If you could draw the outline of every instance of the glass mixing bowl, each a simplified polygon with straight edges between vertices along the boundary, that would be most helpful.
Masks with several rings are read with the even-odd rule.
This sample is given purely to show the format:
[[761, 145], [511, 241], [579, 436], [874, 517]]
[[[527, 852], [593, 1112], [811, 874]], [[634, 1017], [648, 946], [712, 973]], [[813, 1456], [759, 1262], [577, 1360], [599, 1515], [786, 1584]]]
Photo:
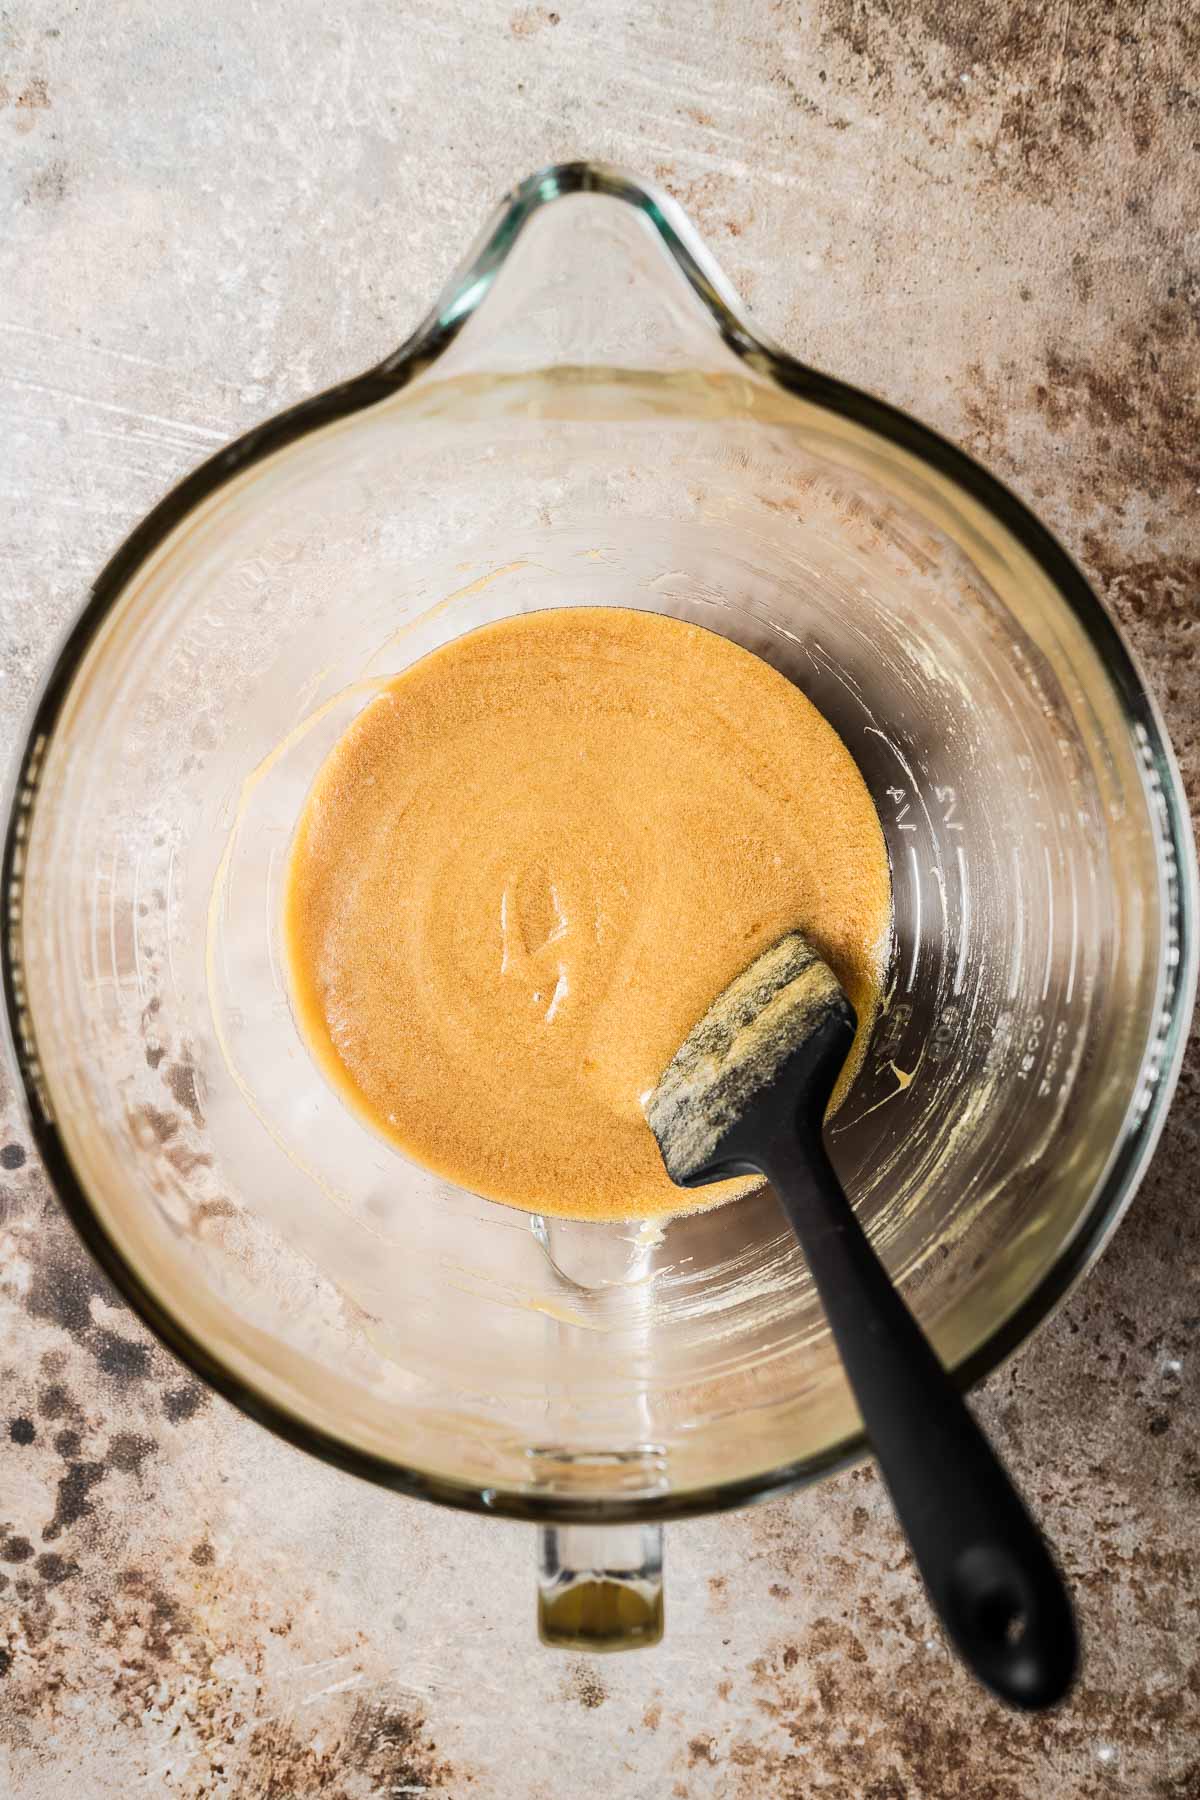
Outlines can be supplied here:
[[906, 416], [797, 362], [763, 340], [679, 209], [647, 186], [606, 168], [574, 165], [536, 175], [511, 196], [417, 334], [382, 365], [258, 428], [209, 461], [162, 502], [109, 563], [56, 662], [30, 729], [7, 839], [4, 960], [8, 1015], [42, 1157], [84, 1238], [142, 1317], [202, 1376], [259, 1420], [327, 1459], [407, 1494], [541, 1522], [541, 1624], [547, 1638], [600, 1645], [651, 1641], [660, 1625], [660, 1521], [782, 1492], [863, 1452], [857, 1417], [802, 1261], [769, 1192], [653, 1227], [532, 1218], [451, 1188], [384, 1145], [326, 1087], [297, 1035], [280, 972], [278, 900], [291, 829], [322, 757], [379, 684], [446, 639], [506, 614], [548, 606], [618, 604], [684, 616], [738, 640], [793, 679], [837, 727], [869, 782], [888, 839], [896, 898], [888, 999], [865, 1064], [829, 1135], [832, 1155], [890, 1271], [945, 1361], [969, 1384], [1022, 1341], [1096, 1254], [1134, 1193], [1168, 1106], [1195, 981], [1196, 872], [1182, 792], [1161, 721], [1112, 622], [1048, 532], [978, 466]]

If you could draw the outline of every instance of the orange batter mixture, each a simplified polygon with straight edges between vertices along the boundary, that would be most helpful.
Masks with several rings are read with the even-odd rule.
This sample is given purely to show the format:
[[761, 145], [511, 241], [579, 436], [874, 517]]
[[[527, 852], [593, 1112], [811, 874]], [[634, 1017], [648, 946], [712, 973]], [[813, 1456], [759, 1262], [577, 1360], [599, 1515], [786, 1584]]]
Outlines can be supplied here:
[[[858, 1010], [860, 1055], [877, 1009], [890, 914], [890, 876], [881, 828], [858, 768], [832, 728], [795, 687], [761, 660], [716, 634], [662, 615], [625, 609], [571, 608], [513, 617], [455, 640], [412, 666], [365, 707], [321, 768], [295, 833], [285, 898], [285, 942], [296, 1018], [322, 1069], [355, 1111], [398, 1148], [467, 1189], [529, 1209], [575, 1217], [642, 1217], [698, 1203], [668, 1181], [641, 1105], [692, 1026], [737, 972], [789, 929], [800, 925], [822, 949]], [[710, 1201], [737, 1184], [704, 1190]]]

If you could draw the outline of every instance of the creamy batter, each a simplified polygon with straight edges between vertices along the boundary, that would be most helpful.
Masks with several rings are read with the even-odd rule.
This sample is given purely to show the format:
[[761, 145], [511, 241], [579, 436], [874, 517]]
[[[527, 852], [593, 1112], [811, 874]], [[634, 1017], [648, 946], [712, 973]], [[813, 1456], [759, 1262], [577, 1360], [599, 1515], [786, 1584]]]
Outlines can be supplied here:
[[717, 634], [659, 614], [622, 609], [570, 608], [512, 617], [451, 642], [405, 671], [363, 709], [321, 768], [296, 829], [286, 888], [284, 933], [295, 1016], [321, 1068], [353, 1109], [396, 1147], [463, 1187], [522, 1208], [575, 1217], [642, 1217], [720, 1198], [734, 1183], [685, 1194], [668, 1180], [641, 1107], [689, 1030], [733, 977], [790, 928], [802, 927], [834, 968], [859, 1014], [858, 1040], [833, 1102], [844, 1096], [877, 1011], [890, 919], [889, 868], [880, 824], [855, 762], [824, 717], [775, 669]]

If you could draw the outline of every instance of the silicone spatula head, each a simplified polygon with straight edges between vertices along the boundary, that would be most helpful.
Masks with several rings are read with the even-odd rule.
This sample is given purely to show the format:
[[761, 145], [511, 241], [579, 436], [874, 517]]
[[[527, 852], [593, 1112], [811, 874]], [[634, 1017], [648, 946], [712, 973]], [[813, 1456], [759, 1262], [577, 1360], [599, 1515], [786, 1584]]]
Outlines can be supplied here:
[[855, 1036], [855, 1012], [831, 969], [803, 933], [794, 930], [766, 951], [727, 987], [689, 1034], [661, 1078], [645, 1111], [671, 1179], [681, 1186], [699, 1186], [763, 1166], [754, 1154], [774, 1121], [790, 1129], [799, 1110], [806, 1122], [819, 1126]]

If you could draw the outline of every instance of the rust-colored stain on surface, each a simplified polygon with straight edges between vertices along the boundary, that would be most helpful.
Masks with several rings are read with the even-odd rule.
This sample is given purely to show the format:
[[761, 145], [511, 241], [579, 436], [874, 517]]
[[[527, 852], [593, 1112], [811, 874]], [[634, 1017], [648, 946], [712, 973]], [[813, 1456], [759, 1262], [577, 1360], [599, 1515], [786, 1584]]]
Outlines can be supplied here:
[[[1196, 655], [1200, 486], [1200, 252], [1195, 207], [1200, 105], [1200, 13], [1187, 1], [930, 2], [625, 0], [604, 9], [500, 5], [403, 7], [356, 0], [339, 15], [299, 0], [281, 37], [275, 17], [217, 0], [204, 19], [17, 2], [0, 33], [1, 348], [9, 479], [0, 498], [2, 745], [10, 753], [45, 660], [96, 569], [168, 486], [238, 430], [380, 356], [403, 337], [506, 184], [555, 157], [591, 153], [657, 176], [689, 209], [766, 327], [802, 355], [907, 407], [980, 455], [1059, 532], [1126, 627], [1166, 715], [1194, 805], [1200, 798]], [[1081, 1604], [1086, 1667], [1073, 1703], [1044, 1719], [1009, 1716], [970, 1686], [934, 1628], [877, 1478], [866, 1468], [757, 1511], [671, 1530], [666, 1641], [628, 1658], [559, 1658], [534, 1642], [531, 1536], [523, 1527], [432, 1512], [312, 1463], [230, 1412], [150, 1340], [74, 1242], [37, 1166], [6, 1076], [0, 1102], [0, 1794], [123, 1800], [135, 1792], [197, 1800], [362, 1800], [420, 1793], [545, 1800], [588, 1793], [704, 1800], [1191, 1800], [1200, 1793], [1200, 1214], [1200, 1060], [1193, 1046], [1161, 1145], [1133, 1212], [1098, 1269], [1035, 1344], [991, 1380], [978, 1405], [1057, 1544]], [[142, 1028], [162, 1097], [132, 1124], [183, 1161], [206, 1101], [184, 1046], [161, 1041], [150, 1011]]]

